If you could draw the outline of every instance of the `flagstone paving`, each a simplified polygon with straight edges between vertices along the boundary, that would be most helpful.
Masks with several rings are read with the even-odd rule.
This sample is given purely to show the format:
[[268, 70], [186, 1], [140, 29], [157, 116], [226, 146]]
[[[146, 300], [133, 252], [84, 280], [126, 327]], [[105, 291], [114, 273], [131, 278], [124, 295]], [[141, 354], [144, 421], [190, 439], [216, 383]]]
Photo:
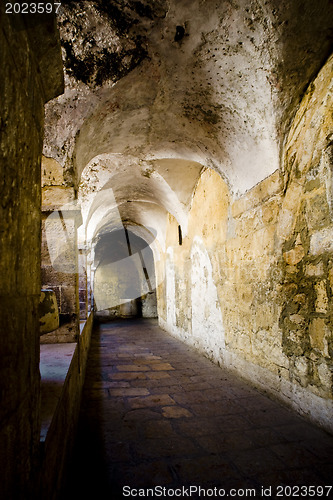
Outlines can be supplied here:
[[262, 497], [262, 487], [269, 498], [294, 498], [290, 493], [297, 497], [333, 498], [333, 490], [319, 488], [333, 485], [333, 437], [259, 392], [236, 376], [216, 365], [159, 328], [155, 320], [130, 320], [97, 325], [94, 329], [89, 356], [76, 444], [68, 484], [62, 498], [118, 499], [139, 497], [162, 498], [206, 498], [219, 498], [223, 495], [236, 498]]

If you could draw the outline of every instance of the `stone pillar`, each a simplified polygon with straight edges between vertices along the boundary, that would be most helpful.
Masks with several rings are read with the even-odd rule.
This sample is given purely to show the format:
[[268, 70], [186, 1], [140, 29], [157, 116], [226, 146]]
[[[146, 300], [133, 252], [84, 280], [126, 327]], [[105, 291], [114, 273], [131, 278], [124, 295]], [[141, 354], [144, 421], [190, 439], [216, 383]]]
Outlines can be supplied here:
[[90, 310], [94, 310], [94, 284], [96, 268], [92, 265], [91, 264], [90, 271], [90, 280], [89, 278], [90, 287], [89, 285], [90, 291]]
[[79, 285], [79, 298], [80, 316], [80, 320], [87, 319], [89, 310], [88, 305], [88, 286], [87, 263], [87, 252], [88, 254], [87, 248], [83, 245], [79, 245], [78, 263]]
[[5, 15], [5, 2], [0, 3], [0, 96], [0, 147], [1, 165], [0, 188], [1, 195], [0, 214], [0, 311], [1, 330], [0, 349], [0, 391], [1, 395], [0, 416], [0, 499], [27, 499], [37, 498], [37, 481], [40, 435], [40, 384], [39, 361], [39, 316], [38, 311], [41, 288], [40, 279], [40, 214], [41, 192], [40, 166], [43, 138], [44, 114], [44, 103], [64, 90], [60, 45], [57, 36], [55, 19], [50, 15], [38, 22], [38, 17], [32, 16], [35, 22], [27, 15], [24, 20], [19, 14]]
[[[80, 313], [78, 259], [77, 230], [82, 221], [80, 210], [76, 207], [75, 202], [70, 202], [61, 206], [47, 203], [49, 199], [56, 200], [56, 191], [52, 197], [52, 188], [48, 187], [47, 195], [43, 195], [42, 250], [42, 282], [43, 288], [53, 289], [56, 293], [59, 310], [60, 328], [42, 337], [42, 342], [75, 342], [78, 337]], [[62, 191], [66, 191], [68, 199], [74, 198], [73, 188], [63, 188]]]

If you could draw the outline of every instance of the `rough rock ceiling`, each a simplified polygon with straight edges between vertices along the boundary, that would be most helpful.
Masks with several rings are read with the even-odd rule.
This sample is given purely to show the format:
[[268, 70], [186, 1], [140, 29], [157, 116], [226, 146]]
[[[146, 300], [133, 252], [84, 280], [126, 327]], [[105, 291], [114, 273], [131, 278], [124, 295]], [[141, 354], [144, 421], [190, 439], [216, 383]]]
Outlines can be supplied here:
[[[242, 193], [278, 168], [282, 141], [304, 91], [332, 50], [333, 5], [329, 0], [160, 0], [154, 2], [129, 0], [91, 0], [73, 1], [65, 0], [58, 20], [64, 59], [66, 89], [64, 95], [50, 102], [46, 111], [46, 132], [44, 154], [56, 159], [65, 169], [67, 182], [79, 183], [83, 173], [80, 197], [87, 199], [92, 166], [96, 177], [102, 177], [114, 193], [125, 220], [138, 216], [132, 204], [127, 214], [124, 202], [151, 203], [173, 213], [183, 225], [184, 213], [202, 166], [213, 168], [222, 174], [235, 195]], [[105, 186], [100, 180], [86, 207], [87, 215], [93, 204], [92, 198]], [[107, 223], [107, 206], [98, 222], [100, 228]]]
[[164, 0], [144, 3], [137, 1], [112, 1], [94, 0], [70, 1], [66, 0], [63, 4], [62, 14], [59, 18], [59, 24], [65, 56], [64, 62], [66, 69], [71, 76], [92, 88], [100, 86], [109, 81], [115, 82], [127, 74], [144, 59], [148, 56], [147, 45], [147, 37], [155, 21], [166, 16], [167, 10], [167, 4]]

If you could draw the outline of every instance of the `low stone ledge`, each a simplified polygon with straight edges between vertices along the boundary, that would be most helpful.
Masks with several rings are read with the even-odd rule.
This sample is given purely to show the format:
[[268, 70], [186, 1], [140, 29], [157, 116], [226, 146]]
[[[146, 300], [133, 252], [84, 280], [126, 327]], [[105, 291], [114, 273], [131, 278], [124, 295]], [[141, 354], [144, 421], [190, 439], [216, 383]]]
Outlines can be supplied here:
[[65, 382], [77, 345], [76, 343], [65, 343], [61, 344], [47, 344], [41, 345], [40, 356], [41, 390], [41, 433], [40, 438], [42, 442], [45, 441], [46, 436], [61, 397]]
[[41, 431], [40, 435], [41, 449], [40, 480], [40, 498], [51, 500], [55, 500], [62, 486], [74, 441], [81, 400], [82, 390], [85, 376], [87, 357], [89, 349], [93, 322], [93, 314], [91, 313], [86, 321], [80, 322], [80, 332], [76, 343], [68, 343], [46, 344], [41, 345], [40, 363], [41, 381]]

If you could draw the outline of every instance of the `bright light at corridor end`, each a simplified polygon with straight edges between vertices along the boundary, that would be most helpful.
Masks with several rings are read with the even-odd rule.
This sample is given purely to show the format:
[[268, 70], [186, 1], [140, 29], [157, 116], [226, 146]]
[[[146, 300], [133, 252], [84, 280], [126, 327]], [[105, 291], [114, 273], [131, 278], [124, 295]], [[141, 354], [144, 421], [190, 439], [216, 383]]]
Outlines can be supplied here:
[[[151, 247], [156, 239], [152, 234], [152, 240], [149, 244], [144, 240], [133, 233], [129, 228], [124, 226], [119, 213], [118, 207], [112, 209], [117, 212], [117, 217], [113, 217], [112, 225], [108, 225], [107, 233], [100, 234], [85, 245], [86, 255], [90, 255], [90, 259], [82, 259], [78, 261], [79, 247], [77, 239], [77, 228], [82, 224], [81, 207], [77, 201], [73, 201], [52, 212], [45, 221], [45, 231], [48, 250], [52, 267], [56, 272], [68, 274], [86, 274], [90, 277], [94, 291], [95, 310], [100, 311], [116, 307], [139, 298], [154, 291], [159, 283], [156, 282], [154, 263], [154, 255]], [[100, 242], [109, 235], [107, 251], [102, 260], [96, 263], [96, 251]], [[137, 240], [143, 242], [138, 246]]]

